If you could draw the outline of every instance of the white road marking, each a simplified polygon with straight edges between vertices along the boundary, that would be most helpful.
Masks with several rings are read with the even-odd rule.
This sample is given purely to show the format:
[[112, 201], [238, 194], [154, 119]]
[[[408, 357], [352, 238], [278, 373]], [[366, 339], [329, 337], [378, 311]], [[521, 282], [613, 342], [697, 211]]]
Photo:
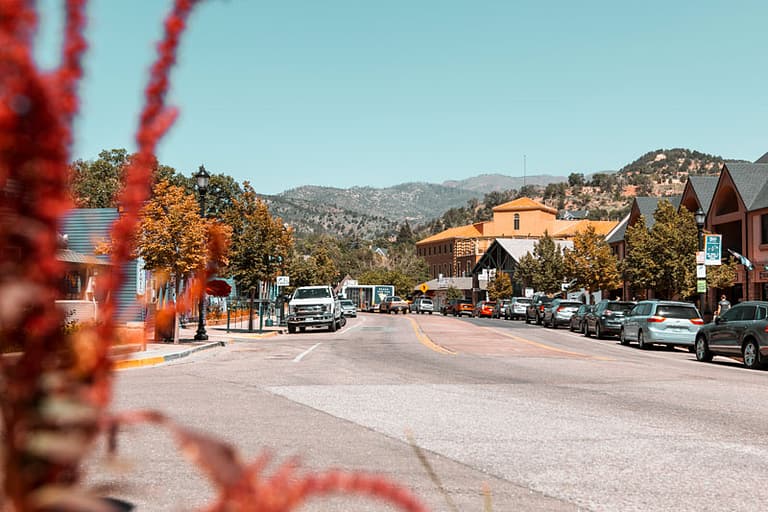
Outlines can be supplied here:
[[321, 343], [317, 343], [293, 359], [293, 362], [300, 362], [304, 357], [310, 353], [316, 348], [321, 345]]

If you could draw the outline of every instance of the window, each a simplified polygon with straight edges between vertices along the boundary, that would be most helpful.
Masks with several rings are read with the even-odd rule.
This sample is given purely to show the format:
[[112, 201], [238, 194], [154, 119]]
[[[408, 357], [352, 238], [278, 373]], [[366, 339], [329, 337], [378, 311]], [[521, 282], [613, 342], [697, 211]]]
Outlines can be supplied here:
[[761, 244], [768, 244], [768, 214], [764, 214], [760, 216], [761, 222]]
[[519, 230], [520, 228], [520, 215], [517, 213], [515, 213], [514, 216], [514, 230]]

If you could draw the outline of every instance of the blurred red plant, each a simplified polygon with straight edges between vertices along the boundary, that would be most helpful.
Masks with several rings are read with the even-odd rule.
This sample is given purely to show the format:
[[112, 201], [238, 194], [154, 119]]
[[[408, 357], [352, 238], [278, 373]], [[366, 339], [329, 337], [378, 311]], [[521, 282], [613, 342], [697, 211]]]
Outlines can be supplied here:
[[[37, 14], [33, 0], [0, 0], [0, 237], [0, 347], [4, 353], [13, 345], [23, 349], [16, 357], [0, 357], [0, 391], [3, 423], [2, 450], [2, 512], [111, 510], [109, 506], [79, 489], [82, 458], [100, 432], [106, 431], [113, 450], [120, 424], [149, 421], [170, 428], [181, 448], [218, 485], [219, 497], [206, 511], [289, 511], [311, 496], [333, 492], [356, 493], [383, 499], [407, 511], [425, 510], [408, 491], [379, 477], [334, 471], [298, 477], [293, 464], [287, 464], [269, 479], [262, 476], [266, 457], [251, 464], [242, 463], [232, 447], [213, 438], [190, 431], [157, 412], [145, 411], [112, 415], [106, 411], [111, 397], [112, 369], [109, 352], [115, 329], [112, 301], [106, 302], [103, 322], [64, 335], [62, 328], [63, 318], [54, 306], [63, 265], [56, 259], [57, 232], [61, 216], [72, 206], [67, 195], [67, 170], [72, 140], [72, 122], [78, 110], [77, 84], [82, 76], [81, 62], [84, 52], [85, 0], [65, 0], [65, 27], [61, 66], [49, 75], [39, 71], [32, 54], [32, 40], [37, 28]], [[176, 118], [177, 111], [164, 105], [171, 71], [180, 39], [195, 0], [175, 0], [150, 76], [137, 135], [138, 152], [126, 171], [126, 185], [119, 198], [123, 213], [113, 228], [111, 256], [116, 269], [130, 259], [141, 207], [148, 196], [157, 143]], [[106, 277], [105, 289], [117, 289], [125, 278], [117, 271]]]

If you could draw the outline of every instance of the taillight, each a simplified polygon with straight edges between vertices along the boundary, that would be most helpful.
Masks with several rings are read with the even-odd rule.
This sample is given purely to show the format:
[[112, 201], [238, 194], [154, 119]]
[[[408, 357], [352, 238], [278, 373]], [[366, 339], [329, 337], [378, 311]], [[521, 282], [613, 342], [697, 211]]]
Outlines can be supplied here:
[[556, 311], [559, 312], [561, 312], [563, 309], [563, 307], [558, 307]]
[[606, 310], [604, 313], [605, 316], [612, 316], [614, 314], [613, 311], [609, 310]]
[[666, 318], [661, 316], [650, 316], [649, 318], [648, 316], [647, 322], [652, 323], [658, 323], [662, 322], [666, 320]]
[[696, 325], [703, 325], [704, 323], [703, 319], [699, 318], [695, 318], [690, 320], [691, 322], [692, 323]]
[[545, 306], [544, 305], [540, 305], [540, 311], [543, 312], [545, 308]]

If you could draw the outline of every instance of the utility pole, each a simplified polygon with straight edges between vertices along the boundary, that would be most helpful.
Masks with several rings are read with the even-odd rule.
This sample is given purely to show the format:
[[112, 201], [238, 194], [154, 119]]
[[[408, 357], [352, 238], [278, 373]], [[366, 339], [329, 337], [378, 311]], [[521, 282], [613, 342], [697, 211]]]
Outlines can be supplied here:
[[523, 185], [525, 188], [526, 184], [526, 176], [527, 172], [526, 165], [526, 156], [524, 153], [523, 158]]

